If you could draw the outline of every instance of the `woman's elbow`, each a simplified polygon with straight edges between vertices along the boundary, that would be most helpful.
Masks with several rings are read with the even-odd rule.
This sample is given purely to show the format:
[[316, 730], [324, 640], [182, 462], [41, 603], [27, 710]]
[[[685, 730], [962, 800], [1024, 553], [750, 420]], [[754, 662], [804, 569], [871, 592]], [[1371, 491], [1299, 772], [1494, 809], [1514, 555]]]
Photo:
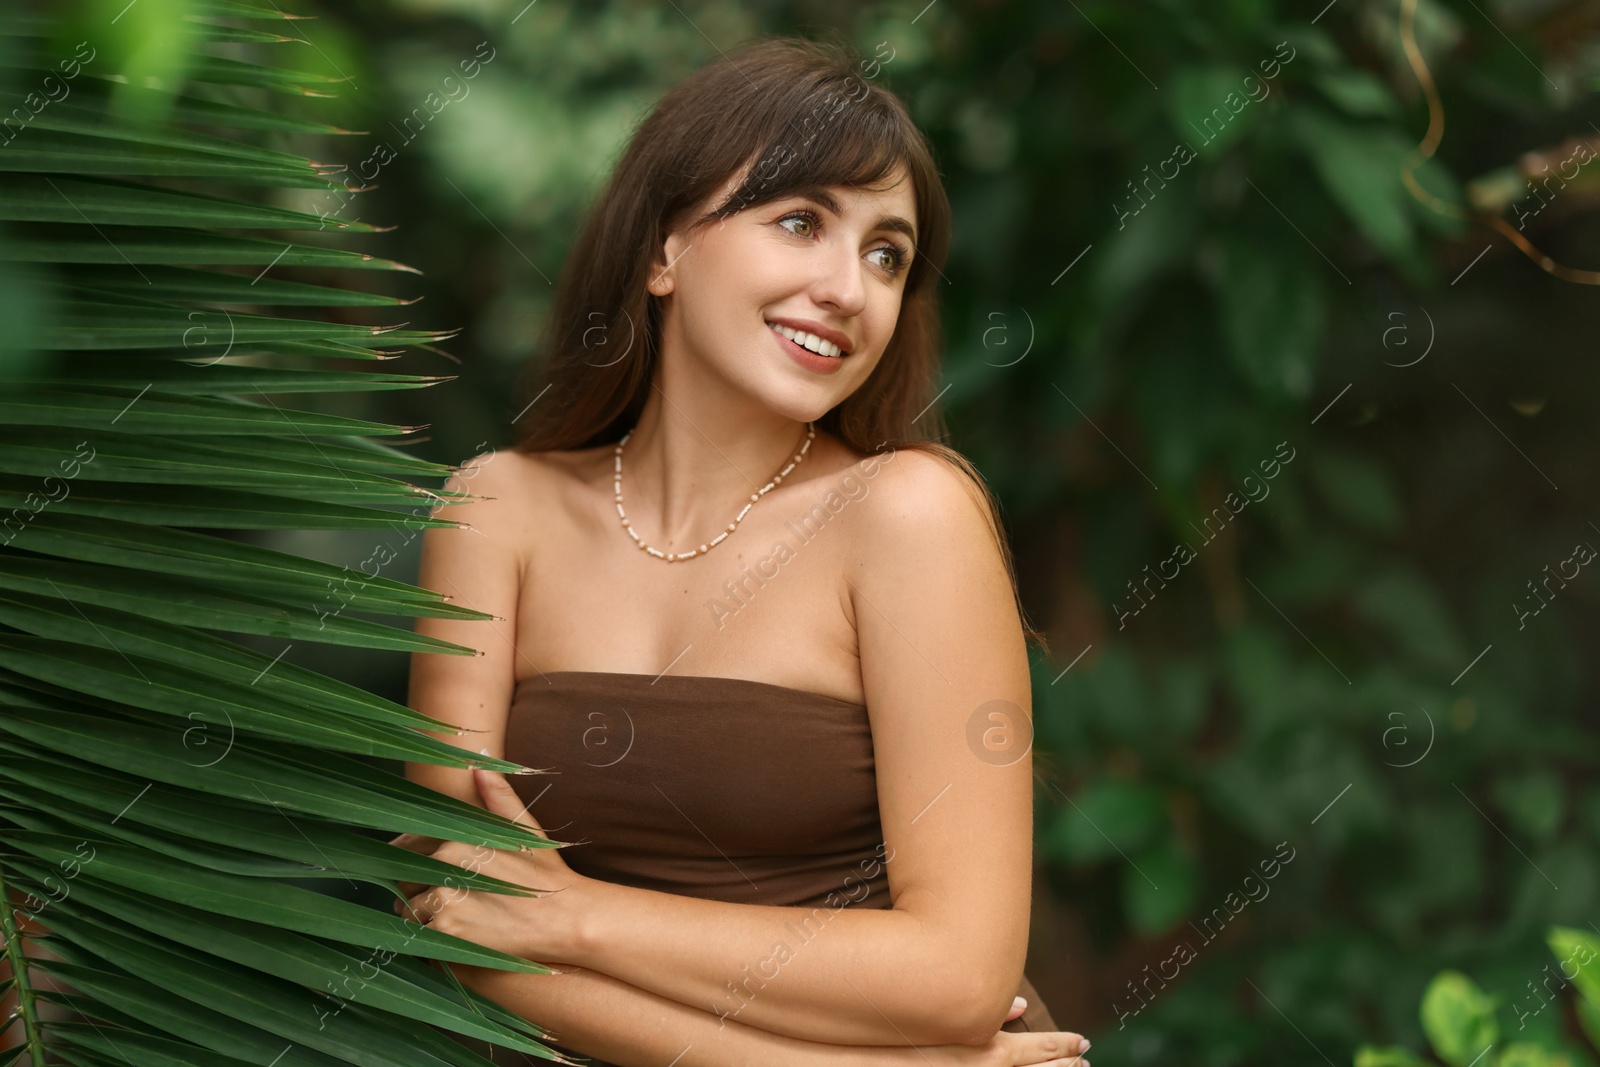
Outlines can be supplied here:
[[937, 1035], [937, 1043], [979, 1046], [986, 1044], [999, 1032], [1009, 1013], [1015, 997], [1016, 982], [1003, 987], [994, 982], [968, 980], [957, 984], [949, 1003], [931, 1027]]

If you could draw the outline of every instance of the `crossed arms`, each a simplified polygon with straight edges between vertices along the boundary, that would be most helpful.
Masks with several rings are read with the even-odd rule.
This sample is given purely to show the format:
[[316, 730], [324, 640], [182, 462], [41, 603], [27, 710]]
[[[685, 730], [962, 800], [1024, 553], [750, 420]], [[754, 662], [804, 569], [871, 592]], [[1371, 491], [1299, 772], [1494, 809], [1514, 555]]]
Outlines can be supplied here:
[[[558, 961], [583, 969], [561, 977], [476, 973], [473, 982], [528, 1018], [570, 1033], [601, 1057], [649, 1047], [667, 1063], [699, 1033], [703, 1042], [783, 1041], [851, 1046], [982, 1044], [1000, 1028], [1020, 982], [1027, 941], [1032, 831], [1031, 761], [1025, 753], [1008, 763], [982, 756], [973, 734], [1007, 727], [1026, 736], [1030, 689], [1021, 625], [994, 533], [969, 482], [943, 459], [904, 449], [875, 479], [874, 493], [841, 519], [850, 548], [843, 578], [858, 634], [863, 684], [869, 709], [893, 909], [840, 911], [730, 1018], [727, 984], [774, 951], [811, 910], [711, 901], [588, 880], [574, 959]], [[412, 660], [411, 705], [476, 732], [474, 744], [500, 756], [518, 658], [514, 632], [530, 509], [517, 498], [541, 492], [530, 456], [489, 465], [481, 457], [462, 466], [479, 498], [443, 512], [474, 527], [473, 531], [430, 529], [424, 534], [421, 583], [507, 621], [419, 620], [418, 631], [482, 649], [479, 658], [418, 654]], [[410, 763], [407, 776], [441, 792], [480, 803], [467, 771]], [[628, 1020], [632, 1035], [613, 1035], [618, 1019]]]

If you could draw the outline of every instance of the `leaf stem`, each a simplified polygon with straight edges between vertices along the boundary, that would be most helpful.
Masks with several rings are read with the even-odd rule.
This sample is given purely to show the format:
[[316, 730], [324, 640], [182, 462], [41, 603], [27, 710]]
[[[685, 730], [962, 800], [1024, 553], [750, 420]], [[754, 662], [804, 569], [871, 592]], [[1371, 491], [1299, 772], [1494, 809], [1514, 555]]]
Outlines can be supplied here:
[[43, 1039], [38, 1021], [35, 1000], [36, 994], [30, 982], [21, 931], [3, 870], [0, 867], [0, 937], [4, 943], [6, 956], [11, 968], [18, 999], [18, 1012], [22, 1018], [30, 1060], [33, 1067], [46, 1067]]

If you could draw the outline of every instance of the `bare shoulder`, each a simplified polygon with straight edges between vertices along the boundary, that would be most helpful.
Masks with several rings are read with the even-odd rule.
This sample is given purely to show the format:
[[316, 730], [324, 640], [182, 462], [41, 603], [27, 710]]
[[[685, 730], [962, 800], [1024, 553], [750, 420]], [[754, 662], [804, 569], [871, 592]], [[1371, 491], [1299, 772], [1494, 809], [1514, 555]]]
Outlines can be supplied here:
[[503, 558], [518, 566], [523, 558], [523, 537], [534, 524], [527, 521], [526, 510], [533, 501], [549, 494], [545, 488], [551, 477], [546, 466], [538, 457], [510, 448], [487, 450], [459, 463], [442, 488], [450, 499], [435, 506], [432, 516], [462, 525], [430, 530], [424, 540], [425, 555], [468, 553], [476, 559]]
[[946, 456], [921, 449], [904, 448], [865, 459], [858, 465], [870, 486], [867, 507], [861, 509], [857, 530], [866, 547], [875, 551], [905, 552], [908, 548], [919, 554], [928, 549], [945, 550], [964, 545], [963, 556], [995, 543], [989, 505], [981, 488], [959, 464]]
[[550, 465], [540, 454], [524, 452], [510, 447], [480, 453], [459, 464], [448, 485], [452, 490], [463, 490], [482, 500], [502, 502], [502, 506], [514, 505], [531, 486], [531, 482], [549, 476]]
[[532, 452], [508, 447], [480, 453], [460, 464], [447, 484], [448, 489], [470, 493], [472, 499], [466, 503], [448, 506], [443, 513], [468, 521], [468, 511], [489, 521], [500, 516], [508, 518], [536, 506], [547, 512], [552, 505], [559, 506], [580, 476], [575, 461], [582, 453]]

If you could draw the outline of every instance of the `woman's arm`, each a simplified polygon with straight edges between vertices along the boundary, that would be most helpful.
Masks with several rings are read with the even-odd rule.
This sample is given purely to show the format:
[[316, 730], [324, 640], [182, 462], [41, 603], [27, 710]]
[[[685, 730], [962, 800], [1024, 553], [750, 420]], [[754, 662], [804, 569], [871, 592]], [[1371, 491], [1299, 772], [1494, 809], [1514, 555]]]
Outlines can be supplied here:
[[739, 1023], [722, 1023], [715, 1016], [634, 988], [614, 978], [581, 969], [567, 969], [567, 973], [544, 976], [452, 965], [465, 984], [546, 1029], [563, 1048], [630, 1067], [672, 1064], [676, 1067], [723, 1067], [739, 1063], [771, 1067], [866, 1067], [870, 1051], [839, 1045], [823, 1045], [768, 1033]]
[[531, 975], [460, 965], [450, 965], [465, 984], [552, 1032], [563, 1048], [628, 1067], [952, 1067], [1010, 1067], [1014, 1064], [1088, 1066], [1080, 1058], [1082, 1035], [1062, 1033], [996, 1034], [981, 1045], [858, 1047], [809, 1041], [773, 1034], [743, 1023], [721, 1020], [710, 1014], [640, 990], [609, 976], [571, 967], [559, 975]]
[[808, 910], [709, 901], [613, 885], [585, 883], [576, 963], [690, 1006], [736, 1011], [738, 1020], [780, 1034], [856, 1044], [965, 1043], [998, 1030], [1021, 981], [1029, 924], [1032, 829], [1030, 690], [1025, 644], [998, 544], [966, 478], [941, 459], [903, 449], [852, 514], [848, 596], [855, 610], [872, 732], [893, 910]]
[[[935, 993], [934, 970], [955, 965], [941, 958], [917, 915], [897, 910], [783, 907], [721, 902], [587, 880], [582, 883], [579, 946], [573, 962], [725, 1019], [804, 1039], [866, 1045], [907, 1045], [915, 1043], [965, 1043], [973, 1036], [965, 1015], [952, 1019], [943, 1014]], [[537, 907], [529, 909], [530, 922], [537, 919]], [[884, 982], [900, 987], [885, 994]]]
[[[497, 479], [515, 479], [524, 469], [516, 455], [503, 457], [492, 451], [469, 460], [446, 483], [447, 490], [463, 490], [485, 498], [435, 507], [431, 516], [463, 522], [471, 529], [426, 528], [422, 534], [418, 585], [443, 594], [458, 604], [499, 617], [494, 622], [422, 617], [415, 622], [416, 633], [478, 649], [478, 657], [437, 653], [414, 653], [410, 660], [408, 704], [411, 708], [469, 731], [460, 735], [433, 732], [434, 737], [476, 753], [486, 747], [493, 755], [503, 753], [506, 721], [515, 684], [515, 630], [521, 562], [511, 502], [497, 496]], [[437, 791], [477, 805], [479, 795], [469, 770], [424, 763], [406, 763], [406, 778]]]

